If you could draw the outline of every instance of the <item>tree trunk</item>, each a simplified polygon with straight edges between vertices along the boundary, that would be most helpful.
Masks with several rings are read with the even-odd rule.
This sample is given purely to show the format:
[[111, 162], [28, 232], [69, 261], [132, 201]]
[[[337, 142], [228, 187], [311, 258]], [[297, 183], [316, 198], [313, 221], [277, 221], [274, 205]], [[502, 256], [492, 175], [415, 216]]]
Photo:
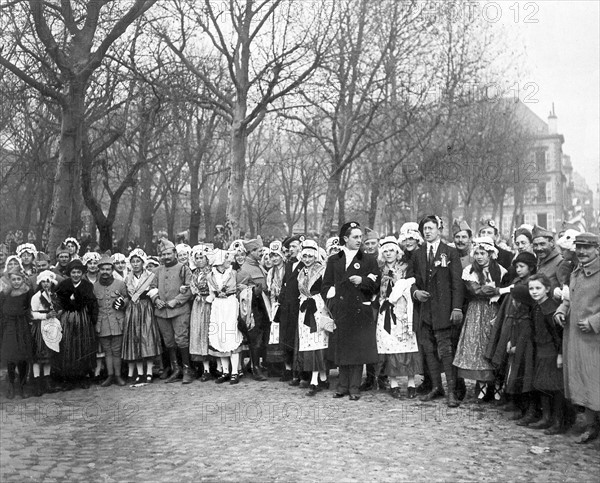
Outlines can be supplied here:
[[148, 166], [143, 166], [141, 173], [140, 220], [140, 243], [146, 253], [152, 255], [154, 254], [155, 248], [152, 241], [153, 237], [153, 221], [154, 213], [152, 195], [152, 174]]
[[26, 240], [30, 229], [33, 207], [36, 197], [31, 195], [35, 191], [36, 184], [33, 176], [28, 178], [26, 190], [27, 198], [25, 208], [25, 212], [22, 218], [21, 230], [24, 236], [24, 240]]
[[109, 221], [104, 223], [96, 223], [99, 233], [99, 243], [101, 252], [104, 252], [108, 250], [113, 250], [113, 225]]
[[130, 238], [131, 230], [134, 222], [135, 214], [137, 206], [137, 201], [139, 188], [139, 184], [137, 181], [131, 191], [131, 204], [126, 225], [124, 231], [123, 237], [127, 245]]
[[232, 125], [231, 138], [231, 168], [228, 186], [228, 194], [226, 231], [227, 241], [239, 238], [241, 228], [240, 223], [242, 215], [243, 203], [243, 194], [246, 166], [245, 160], [247, 136], [245, 127], [239, 120]]
[[370, 200], [368, 216], [368, 226], [375, 228], [378, 206], [378, 202], [380, 194], [380, 188], [382, 181], [380, 180], [375, 180], [371, 186]]
[[189, 243], [192, 247], [198, 243], [199, 233], [199, 229], [202, 217], [201, 215], [200, 202], [199, 170], [201, 164], [196, 160], [189, 163], [190, 171], [190, 209], [191, 207], [189, 230]]
[[61, 109], [61, 128], [59, 154], [59, 158], [55, 175], [48, 246], [48, 253], [54, 253], [56, 249], [70, 233], [72, 227], [77, 226], [72, 217], [80, 212], [72, 205], [80, 201], [79, 187], [80, 167], [80, 160], [84, 119], [84, 94], [87, 83], [79, 79], [75, 79], [70, 82], [67, 93], [68, 101]]
[[322, 213], [321, 229], [320, 232], [321, 236], [326, 238], [329, 237], [333, 227], [333, 222], [336, 203], [337, 202], [341, 177], [341, 172], [334, 171], [334, 172], [329, 178], [327, 182], [327, 187], [325, 197], [325, 202]]

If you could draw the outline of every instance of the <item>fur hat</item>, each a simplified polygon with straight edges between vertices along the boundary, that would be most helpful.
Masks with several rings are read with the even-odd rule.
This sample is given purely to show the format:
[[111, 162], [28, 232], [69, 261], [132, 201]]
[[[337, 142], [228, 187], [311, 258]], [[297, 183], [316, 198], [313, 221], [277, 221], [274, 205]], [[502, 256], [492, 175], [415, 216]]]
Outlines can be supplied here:
[[535, 255], [529, 252], [522, 252], [517, 255], [512, 262], [513, 267], [518, 263], [523, 263], [529, 266], [530, 268], [535, 269], [537, 266], [537, 259]]
[[351, 221], [343, 224], [340, 229], [339, 234], [339, 244], [340, 246], [344, 246], [346, 242], [345, 242], [344, 238], [350, 229], [359, 228], [360, 230], [360, 224], [357, 222]]

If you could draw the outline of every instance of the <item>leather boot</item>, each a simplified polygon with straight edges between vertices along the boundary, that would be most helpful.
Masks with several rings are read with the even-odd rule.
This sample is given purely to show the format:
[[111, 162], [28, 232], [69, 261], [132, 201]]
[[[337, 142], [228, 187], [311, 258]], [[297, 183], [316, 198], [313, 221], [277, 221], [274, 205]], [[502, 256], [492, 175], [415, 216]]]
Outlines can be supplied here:
[[538, 420], [538, 418], [536, 415], [536, 408], [535, 401], [530, 401], [528, 408], [523, 418], [519, 419], [516, 424], [519, 426], [528, 426]]
[[456, 398], [455, 391], [456, 387], [455, 384], [455, 380], [451, 378], [447, 378], [447, 383], [448, 387], [447, 394], [447, 406], [451, 408], [455, 408], [459, 406], [460, 405], [460, 401]]
[[184, 365], [183, 370], [183, 379], [182, 383], [185, 384], [189, 384], [193, 382], [194, 378], [194, 373], [192, 369], [188, 366]]
[[43, 395], [43, 388], [42, 379], [41, 377], [37, 377], [32, 379], [32, 393], [34, 397], [39, 397]]
[[100, 387], [108, 387], [112, 385], [114, 376], [112, 375], [108, 375], [106, 379], [100, 384]]
[[467, 391], [467, 390], [464, 378], [457, 378], [456, 383], [456, 388], [454, 392], [454, 393], [456, 397], [459, 401], [463, 401], [466, 395]]
[[171, 383], [176, 382], [178, 378], [182, 375], [182, 371], [181, 368], [178, 363], [174, 362], [172, 364], [172, 372], [170, 376], [165, 380], [165, 383]]
[[533, 429], [549, 429], [553, 422], [551, 415], [551, 402], [549, 396], [542, 396], [541, 400], [542, 410], [542, 418], [538, 422], [529, 424], [529, 427]]
[[25, 399], [29, 397], [29, 395], [25, 392], [23, 383], [17, 383], [15, 386], [16, 391], [16, 395], [20, 396], [23, 399]]

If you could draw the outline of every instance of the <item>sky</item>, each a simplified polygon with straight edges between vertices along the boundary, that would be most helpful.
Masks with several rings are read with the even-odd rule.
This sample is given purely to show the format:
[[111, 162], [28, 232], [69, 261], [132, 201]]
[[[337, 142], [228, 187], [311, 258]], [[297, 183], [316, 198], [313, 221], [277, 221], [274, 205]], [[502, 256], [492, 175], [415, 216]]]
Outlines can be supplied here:
[[[521, 89], [522, 96], [529, 96], [528, 100], [540, 102], [527, 102], [528, 106], [546, 122], [553, 103], [558, 120], [558, 132], [564, 136], [563, 153], [570, 155], [574, 170], [584, 175], [597, 200], [600, 177], [600, 82], [599, 69], [600, 63], [599, 0], [582, 1], [572, 0], [553, 1], [545, 0], [532, 2], [524, 1], [514, 1], [486, 2], [500, 5], [503, 24], [515, 32], [514, 42], [522, 42], [525, 54], [524, 61], [525, 70], [521, 83], [534, 82], [535, 87], [529, 86], [528, 90]], [[487, 15], [492, 19], [496, 17], [495, 6], [489, 6]]]

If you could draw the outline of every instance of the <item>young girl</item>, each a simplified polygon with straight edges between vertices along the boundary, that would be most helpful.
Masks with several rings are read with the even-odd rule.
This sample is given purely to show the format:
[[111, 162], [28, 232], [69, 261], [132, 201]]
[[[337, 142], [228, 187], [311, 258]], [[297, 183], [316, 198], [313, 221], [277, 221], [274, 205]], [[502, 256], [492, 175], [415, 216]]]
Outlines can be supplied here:
[[328, 347], [329, 335], [320, 322], [320, 316], [325, 304], [320, 294], [323, 276], [325, 269], [319, 258], [318, 244], [313, 240], [306, 240], [302, 243], [301, 254], [301, 259], [304, 264], [298, 275], [298, 282], [300, 306], [298, 321], [299, 352], [302, 352], [303, 370], [311, 373], [310, 389], [305, 395], [314, 396], [324, 387], [328, 387], [327, 376], [326, 351]]
[[[54, 291], [57, 284], [56, 275], [52, 272], [47, 270], [40, 273], [37, 277], [38, 290], [33, 296], [31, 302], [31, 313], [33, 321], [31, 328], [33, 341], [33, 388], [35, 396], [40, 396], [45, 392], [54, 392], [55, 389], [50, 380], [51, 368], [51, 360], [58, 351], [59, 345], [58, 335], [60, 334], [59, 310], [58, 299]], [[55, 336], [43, 336], [49, 331]]]
[[533, 393], [534, 353], [533, 338], [533, 329], [531, 317], [531, 308], [534, 303], [529, 294], [528, 283], [529, 277], [536, 272], [536, 256], [528, 252], [519, 253], [512, 263], [515, 271], [515, 276], [510, 287], [510, 294], [505, 299], [497, 316], [497, 322], [494, 331], [498, 333], [497, 340], [488, 347], [488, 357], [498, 372], [504, 375], [505, 393], [511, 397], [511, 402], [506, 406], [505, 411], [517, 411], [512, 420], [521, 420], [518, 425], [528, 425], [535, 420], [537, 401]]
[[[151, 383], [153, 380], [153, 359], [161, 353], [161, 343], [159, 329], [154, 314], [152, 303], [148, 296], [148, 292], [155, 275], [144, 268], [146, 264], [146, 253], [137, 247], [129, 255], [131, 270], [126, 276], [125, 283], [130, 300], [126, 310], [123, 328], [122, 359], [128, 361], [128, 376], [133, 377], [134, 363], [137, 368], [137, 377], [134, 381], [135, 385], [142, 382]], [[144, 360], [146, 364], [146, 370], [144, 376]]]
[[[32, 359], [32, 338], [29, 323], [30, 304], [32, 293], [25, 282], [25, 276], [20, 267], [10, 269], [7, 273], [10, 286], [0, 293], [0, 356], [2, 361], [7, 363], [9, 387], [8, 388], [7, 399], [13, 399], [16, 391], [23, 399], [27, 397], [24, 388], [27, 376], [29, 363]], [[18, 368], [19, 382], [15, 388], [16, 370]]]
[[207, 257], [209, 248], [207, 245], [199, 244], [192, 249], [192, 267], [194, 267], [191, 286], [191, 290], [195, 297], [191, 310], [190, 321], [190, 353], [192, 361], [197, 362], [202, 362], [203, 368], [202, 374], [200, 378], [201, 382], [205, 382], [214, 378], [210, 372], [209, 339], [210, 317], [211, 305], [206, 300], [210, 294], [208, 283], [208, 276], [211, 270]]
[[540, 394], [542, 409], [542, 419], [536, 423], [529, 425], [530, 428], [539, 429], [545, 429], [544, 433], [550, 435], [566, 432], [564, 387], [562, 371], [562, 328], [554, 323], [553, 318], [554, 313], [558, 307], [558, 303], [551, 296], [551, 282], [546, 275], [540, 273], [530, 277], [528, 284], [531, 297], [536, 302], [532, 313], [534, 328], [535, 356], [535, 369], [533, 385]]
[[[466, 267], [463, 271], [462, 277], [465, 282], [470, 299], [457, 348], [454, 364], [458, 369], [458, 377], [476, 380], [476, 398], [478, 403], [482, 402], [487, 395], [488, 387], [493, 391], [495, 376], [493, 367], [485, 357], [485, 351], [489, 340], [494, 318], [498, 310], [498, 300], [500, 293], [499, 284], [507, 271], [495, 261], [499, 253], [490, 237], [480, 237], [474, 239], [472, 244], [474, 263]], [[500, 388], [496, 388], [497, 394]]]
[[389, 377], [392, 397], [397, 399], [401, 398], [399, 383], [399, 377], [408, 376], [407, 397], [411, 399], [416, 397], [415, 381], [415, 374], [422, 372], [421, 357], [418, 352], [416, 337], [412, 329], [413, 305], [409, 290], [415, 278], [405, 279], [407, 265], [403, 260], [403, 254], [395, 238], [390, 236], [383, 239], [380, 244], [380, 260], [382, 276], [379, 297], [379, 312], [377, 324], [377, 340], [378, 352], [384, 359], [385, 374]]
[[[239, 380], [238, 367], [239, 369], [241, 347], [243, 338], [238, 328], [238, 320], [239, 308], [236, 293], [236, 273], [229, 264], [225, 250], [216, 249], [207, 255], [213, 268], [207, 277], [210, 294], [206, 301], [212, 304], [210, 316], [209, 344], [211, 348], [211, 354], [221, 359], [222, 375], [214, 382], [221, 384], [229, 380], [231, 384], [237, 384]], [[231, 361], [231, 376], [229, 366]]]

